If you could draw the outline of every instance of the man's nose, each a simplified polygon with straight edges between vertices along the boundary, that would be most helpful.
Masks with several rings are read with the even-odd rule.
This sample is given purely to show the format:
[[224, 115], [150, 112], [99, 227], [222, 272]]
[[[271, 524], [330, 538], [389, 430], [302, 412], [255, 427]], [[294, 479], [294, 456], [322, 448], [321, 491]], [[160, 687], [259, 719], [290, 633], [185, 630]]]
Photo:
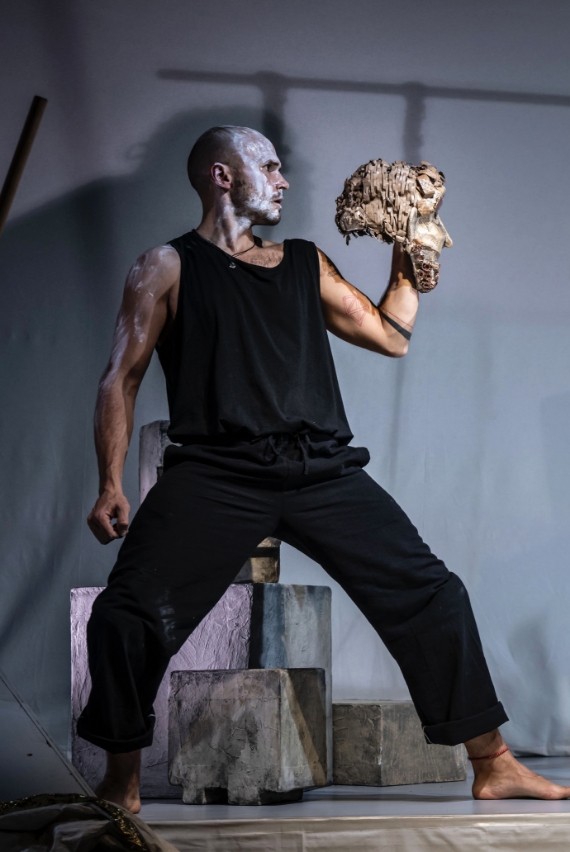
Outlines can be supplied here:
[[277, 184], [278, 188], [281, 189], [285, 190], [289, 188], [289, 184], [287, 180], [280, 174], [278, 183]]

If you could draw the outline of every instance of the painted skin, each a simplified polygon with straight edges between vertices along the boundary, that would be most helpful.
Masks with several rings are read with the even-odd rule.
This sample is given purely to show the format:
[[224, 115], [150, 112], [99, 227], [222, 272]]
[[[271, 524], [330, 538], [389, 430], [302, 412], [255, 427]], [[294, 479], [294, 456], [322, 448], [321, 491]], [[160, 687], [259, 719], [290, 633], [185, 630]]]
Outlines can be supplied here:
[[[96, 445], [100, 475], [100, 495], [87, 521], [93, 533], [103, 545], [127, 534], [129, 507], [122, 491], [122, 471], [132, 431], [136, 395], [156, 344], [166, 337], [176, 312], [181, 265], [176, 250], [164, 245], [144, 253], [130, 270], [115, 332], [110, 362], [100, 383], [95, 420]], [[248, 262], [269, 267], [278, 265], [283, 256], [283, 245], [264, 240], [256, 246], [251, 227], [279, 223], [283, 194], [289, 185], [280, 173], [280, 164], [273, 145], [262, 135], [246, 128], [234, 128], [227, 159], [235, 163], [211, 162], [201, 194], [203, 216], [197, 232], [230, 255], [248, 252]], [[378, 306], [343, 278], [332, 262], [319, 250], [323, 312], [328, 330], [352, 344], [393, 357], [405, 355], [409, 341], [382, 317], [380, 309], [410, 333], [419, 307], [409, 257], [395, 244], [389, 285]], [[479, 799], [522, 798], [559, 799], [570, 798], [570, 788], [556, 785], [526, 769], [508, 752], [494, 759], [481, 759], [474, 763], [473, 796]], [[137, 813], [139, 809], [140, 750], [125, 754], [107, 755], [107, 770], [96, 794]], [[465, 743], [470, 758], [479, 758], [499, 752], [505, 744], [497, 729]]]

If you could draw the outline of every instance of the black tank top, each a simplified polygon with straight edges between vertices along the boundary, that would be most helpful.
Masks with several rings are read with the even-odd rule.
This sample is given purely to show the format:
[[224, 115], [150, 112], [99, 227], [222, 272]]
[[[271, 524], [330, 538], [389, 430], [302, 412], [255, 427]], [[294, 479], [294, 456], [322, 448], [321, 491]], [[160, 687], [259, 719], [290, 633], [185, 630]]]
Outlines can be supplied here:
[[318, 254], [314, 243], [298, 239], [285, 241], [283, 259], [277, 267], [265, 268], [231, 256], [193, 231], [169, 242], [180, 255], [181, 275], [177, 314], [170, 334], [157, 350], [165, 374], [170, 414], [169, 438], [176, 443], [245, 441], [273, 434], [328, 434], [345, 445], [353, 438], [346, 418], [320, 303]]

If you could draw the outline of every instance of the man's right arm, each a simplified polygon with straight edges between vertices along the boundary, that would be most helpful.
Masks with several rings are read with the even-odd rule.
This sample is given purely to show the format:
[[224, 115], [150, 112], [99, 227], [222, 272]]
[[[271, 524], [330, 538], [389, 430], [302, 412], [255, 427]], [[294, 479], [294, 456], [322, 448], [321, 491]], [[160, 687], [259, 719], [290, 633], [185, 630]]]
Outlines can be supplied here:
[[168, 245], [146, 251], [132, 267], [128, 274], [122, 303], [116, 323], [110, 360], [100, 382], [95, 413], [95, 441], [99, 471], [99, 496], [88, 518], [88, 525], [95, 536], [103, 544], [124, 536], [128, 529], [130, 507], [122, 491], [122, 473], [133, 427], [135, 401], [140, 384], [149, 364], [155, 346], [167, 330], [175, 310], [173, 294], [177, 292], [180, 275], [180, 260], [177, 252]]

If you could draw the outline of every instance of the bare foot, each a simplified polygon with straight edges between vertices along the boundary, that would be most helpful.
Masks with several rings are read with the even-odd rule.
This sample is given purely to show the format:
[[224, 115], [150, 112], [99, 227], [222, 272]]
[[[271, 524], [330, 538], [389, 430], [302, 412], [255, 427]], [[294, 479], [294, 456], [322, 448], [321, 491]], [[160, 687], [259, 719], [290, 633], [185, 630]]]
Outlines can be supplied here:
[[[570, 787], [557, 785], [528, 769], [513, 757], [511, 752], [507, 751], [499, 756], [491, 759], [474, 760], [472, 764], [475, 775], [472, 791], [475, 799], [484, 800], [492, 800], [512, 798], [532, 798], [550, 800], [570, 799]], [[482, 757], [486, 754], [493, 754], [505, 747], [504, 742], [497, 730], [488, 734], [470, 741], [466, 745], [470, 757]]]
[[135, 815], [140, 812], [141, 806], [139, 791], [141, 754], [139, 750], [133, 752], [118, 754], [107, 753], [107, 767], [104, 778], [99, 785], [95, 788], [95, 792], [98, 797], [110, 802], [121, 806]]

